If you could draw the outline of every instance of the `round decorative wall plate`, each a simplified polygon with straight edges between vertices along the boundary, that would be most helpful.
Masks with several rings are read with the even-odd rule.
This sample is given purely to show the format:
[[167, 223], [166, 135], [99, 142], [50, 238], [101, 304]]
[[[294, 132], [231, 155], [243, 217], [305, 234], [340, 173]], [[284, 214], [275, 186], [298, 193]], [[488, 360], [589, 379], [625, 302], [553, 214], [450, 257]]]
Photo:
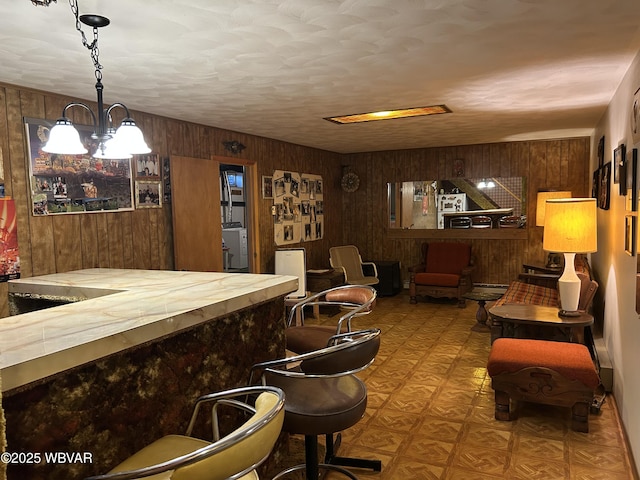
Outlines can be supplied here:
[[360, 181], [358, 176], [354, 172], [350, 172], [345, 174], [342, 178], [341, 183], [342, 189], [346, 192], [355, 192], [359, 187]]

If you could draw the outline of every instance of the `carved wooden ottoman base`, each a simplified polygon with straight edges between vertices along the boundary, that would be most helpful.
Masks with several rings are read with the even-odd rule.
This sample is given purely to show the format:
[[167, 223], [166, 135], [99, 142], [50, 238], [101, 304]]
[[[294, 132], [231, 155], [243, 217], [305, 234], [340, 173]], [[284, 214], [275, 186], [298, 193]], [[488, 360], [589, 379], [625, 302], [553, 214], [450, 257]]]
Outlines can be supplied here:
[[489, 357], [487, 369], [492, 379], [492, 387], [495, 392], [495, 419], [509, 422], [515, 417], [511, 409], [511, 402], [524, 401], [572, 408], [572, 430], [588, 433], [588, 417], [595, 390], [600, 381], [588, 349], [582, 344], [537, 340], [500, 338], [493, 343]]

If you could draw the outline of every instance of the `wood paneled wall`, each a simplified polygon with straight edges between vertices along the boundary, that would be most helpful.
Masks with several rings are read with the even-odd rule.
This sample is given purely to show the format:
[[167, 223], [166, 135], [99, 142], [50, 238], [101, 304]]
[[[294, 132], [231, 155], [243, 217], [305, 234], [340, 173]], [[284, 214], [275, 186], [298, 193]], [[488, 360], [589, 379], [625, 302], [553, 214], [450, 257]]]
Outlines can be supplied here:
[[[143, 209], [127, 212], [58, 215], [35, 217], [31, 215], [28, 179], [28, 155], [23, 117], [57, 120], [65, 104], [76, 99], [0, 83], [0, 159], [3, 163], [6, 194], [15, 199], [18, 218], [18, 234], [22, 276], [27, 277], [93, 267], [113, 268], [174, 269], [171, 206], [165, 204], [162, 209]], [[275, 168], [322, 175], [325, 188], [325, 235], [322, 240], [305, 243], [309, 266], [328, 266], [328, 247], [342, 242], [342, 209], [339, 182], [341, 172], [338, 154], [259, 137], [138, 112], [131, 112], [154, 151], [164, 157], [173, 155], [209, 159], [213, 156], [229, 157], [229, 163], [242, 159], [255, 161], [260, 175], [272, 175]], [[273, 272], [274, 264], [273, 221], [271, 214], [272, 201], [259, 198], [260, 272]], [[223, 141], [236, 140], [248, 147], [234, 156], [224, 149]], [[3, 282], [0, 286], [0, 316], [7, 316], [7, 284]], [[91, 120], [82, 109], [71, 109], [72, 120], [80, 124], [90, 124]], [[217, 182], [212, 182], [212, 188], [217, 188]], [[94, 108], [96, 103], [85, 101]]]
[[535, 227], [536, 195], [540, 189], [571, 190], [574, 197], [590, 196], [589, 148], [590, 138], [578, 138], [544, 141], [515, 142], [356, 154], [343, 156], [343, 163], [359, 175], [361, 181], [359, 190], [351, 194], [343, 194], [344, 241], [358, 246], [363, 257], [372, 260], [400, 260], [405, 280], [407, 267], [420, 262], [420, 244], [425, 241], [433, 241], [438, 238], [437, 233], [426, 230], [403, 232], [402, 239], [388, 230], [387, 182], [454, 178], [452, 167], [454, 158], [464, 160], [466, 178], [522, 176], [526, 179], [528, 226], [521, 238], [488, 239], [474, 237], [472, 231], [465, 231], [466, 239], [448, 239], [444, 241], [467, 241], [471, 243], [477, 266], [474, 282], [507, 284], [521, 272], [523, 262], [542, 262], [547, 259], [542, 249], [542, 227]]
[[[404, 270], [419, 261], [419, 244], [429, 238], [427, 232], [412, 231], [410, 238], [395, 238], [387, 229], [387, 182], [444, 178], [452, 178], [452, 161], [460, 157], [465, 162], [465, 177], [522, 176], [527, 178], [528, 205], [527, 210], [530, 219], [535, 218], [535, 194], [540, 189], [570, 189], [576, 197], [590, 195], [589, 138], [581, 138], [544, 141], [518, 142], [342, 155], [257, 136], [204, 126], [134, 111], [134, 117], [143, 130], [154, 151], [164, 157], [172, 155], [209, 159], [213, 156], [230, 158], [228, 164], [240, 159], [256, 162], [258, 174], [270, 176], [277, 169], [322, 175], [324, 180], [325, 237], [321, 240], [302, 244], [307, 250], [307, 263], [310, 268], [328, 267], [328, 249], [333, 245], [356, 244], [365, 259], [400, 260]], [[71, 98], [0, 83], [0, 145], [6, 193], [16, 200], [22, 276], [26, 277], [92, 267], [158, 269], [174, 269], [171, 208], [168, 204], [161, 209], [144, 209], [127, 212], [34, 217], [30, 214], [27, 153], [23, 116], [55, 120]], [[470, 239], [479, 266], [476, 281], [488, 283], [507, 283], [517, 275], [523, 261], [541, 261], [545, 258], [541, 248], [542, 229], [529, 226], [525, 239]], [[273, 220], [271, 214], [272, 201], [259, 198], [258, 205], [260, 248], [259, 272], [274, 272]], [[343, 166], [348, 166], [361, 177], [360, 189], [353, 193], [344, 193], [339, 186]], [[237, 155], [232, 155], [224, 149], [223, 141], [236, 140], [248, 147]], [[0, 316], [7, 315], [6, 284], [0, 284]], [[81, 109], [73, 109], [73, 122], [89, 124], [91, 119]]]

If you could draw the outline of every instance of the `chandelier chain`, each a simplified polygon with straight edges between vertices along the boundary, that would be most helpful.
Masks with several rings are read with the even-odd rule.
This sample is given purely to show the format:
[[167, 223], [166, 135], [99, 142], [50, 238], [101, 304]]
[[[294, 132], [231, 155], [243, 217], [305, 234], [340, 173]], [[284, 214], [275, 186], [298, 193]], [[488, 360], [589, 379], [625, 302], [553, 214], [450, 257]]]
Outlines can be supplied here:
[[[82, 43], [90, 52], [95, 69], [97, 102], [97, 114], [85, 103], [74, 101], [67, 104], [62, 111], [62, 115], [50, 130], [48, 140], [42, 148], [44, 152], [70, 155], [87, 154], [88, 150], [80, 139], [79, 133], [67, 115], [68, 109], [75, 107], [82, 107], [91, 115], [94, 128], [91, 138], [98, 140], [97, 150], [90, 155], [96, 158], [119, 159], [129, 159], [134, 154], [142, 154], [151, 153], [150, 149], [144, 140], [143, 134], [132, 119], [128, 109], [123, 103], [114, 103], [106, 108], [103, 101], [102, 66], [99, 61], [98, 36], [98, 28], [109, 25], [110, 20], [103, 16], [95, 14], [79, 14], [78, 0], [68, 0], [75, 19], [75, 26], [82, 38]], [[125, 116], [117, 130], [112, 124], [111, 111], [115, 108], [122, 108], [125, 112]], [[56, 3], [57, 0], [31, 0], [35, 6], [48, 6], [52, 2]], [[93, 28], [93, 37], [91, 43], [87, 38], [81, 24]]]
[[93, 29], [93, 39], [91, 43], [89, 43], [85, 34], [82, 28], [79, 16], [79, 9], [77, 0], [69, 0], [70, 7], [75, 17], [76, 23], [76, 29], [81, 35], [82, 39], [82, 43], [86, 48], [90, 50], [91, 57], [95, 68], [95, 76], [98, 81], [101, 81], [102, 77], [102, 66], [99, 61], [98, 34], [98, 27], [94, 26]]

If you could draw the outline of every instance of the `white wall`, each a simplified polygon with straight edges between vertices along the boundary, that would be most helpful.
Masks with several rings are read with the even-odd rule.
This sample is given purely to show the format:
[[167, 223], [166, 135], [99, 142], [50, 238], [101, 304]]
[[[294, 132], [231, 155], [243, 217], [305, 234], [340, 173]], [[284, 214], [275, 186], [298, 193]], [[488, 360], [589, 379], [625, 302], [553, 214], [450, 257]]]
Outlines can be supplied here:
[[[631, 257], [624, 251], [625, 227], [625, 196], [618, 195], [618, 185], [611, 178], [611, 202], [609, 210], [598, 210], [598, 252], [592, 255], [592, 264], [601, 289], [599, 293], [604, 304], [604, 315], [603, 338], [614, 369], [613, 393], [621, 415], [624, 427], [629, 439], [636, 466], [640, 471], [640, 319], [635, 309], [637, 256]], [[601, 136], [605, 135], [605, 163], [612, 160], [614, 148], [623, 143], [629, 151], [634, 147], [631, 128], [631, 107], [634, 93], [640, 86], [640, 51], [628, 71], [595, 131], [592, 141], [591, 170], [597, 169], [597, 145]], [[634, 146], [640, 151], [640, 142]]]

